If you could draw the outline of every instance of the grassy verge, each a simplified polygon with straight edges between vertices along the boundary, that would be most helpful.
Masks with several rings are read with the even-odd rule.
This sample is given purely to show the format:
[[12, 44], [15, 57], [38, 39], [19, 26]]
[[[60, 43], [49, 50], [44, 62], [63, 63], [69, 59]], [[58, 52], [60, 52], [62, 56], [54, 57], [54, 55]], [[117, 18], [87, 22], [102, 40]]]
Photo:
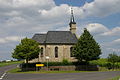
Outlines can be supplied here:
[[[86, 72], [99, 72], [110, 71], [114, 71], [112, 70], [108, 70], [96, 71], [26, 71], [22, 72], [20, 68], [17, 68], [13, 69], [7, 72], [12, 73], [73, 73]], [[116, 71], [120, 71], [118, 70], [113, 70]], [[113, 80], [117, 80], [115, 79], [113, 79]], [[112, 80], [112, 79], [111, 79], [111, 80]]]
[[30, 71], [22, 72], [20, 68], [17, 68], [13, 69], [7, 72], [12, 73], [73, 73], [86, 72], [96, 72], [94, 71]]
[[108, 68], [104, 67], [99, 67], [99, 71], [120, 71], [120, 69], [113, 69], [115, 70], [111, 69], [109, 70]]
[[120, 76], [116, 76], [118, 77], [115, 77], [111, 79], [108, 80], [120, 80]]
[[12, 62], [2, 62], [0, 63], [0, 67], [1, 67], [13, 64], [18, 64], [24, 62], [22, 61], [14, 61]]
[[14, 73], [20, 73], [21, 71], [21, 69], [19, 68], [14, 68], [16, 69], [12, 69], [7, 72]]

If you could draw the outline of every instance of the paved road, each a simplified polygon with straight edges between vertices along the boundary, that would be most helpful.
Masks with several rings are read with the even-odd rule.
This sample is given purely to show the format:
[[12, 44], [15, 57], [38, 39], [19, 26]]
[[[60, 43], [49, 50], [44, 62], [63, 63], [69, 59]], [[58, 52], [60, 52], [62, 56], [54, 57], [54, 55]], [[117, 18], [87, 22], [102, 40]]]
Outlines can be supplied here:
[[116, 76], [120, 76], [120, 71], [114, 71], [110, 72], [89, 72], [75, 73], [59, 73], [55, 74], [51, 73], [47, 74], [43, 73], [39, 74], [19, 74], [21, 73], [17, 74], [13, 74], [9, 73], [5, 76], [3, 80], [106, 80], [110, 78], [112, 78]]
[[[55, 74], [51, 73], [47, 74], [43, 73], [39, 74], [20, 74], [22, 73], [17, 74], [13, 73], [9, 73], [5, 74], [5, 76], [1, 79], [0, 80], [106, 80], [113, 77], [118, 76], [120, 76], [120, 71], [112, 71], [110, 72], [88, 72], [74, 73], [59, 73]], [[0, 68], [0, 79], [1, 77], [5, 72], [7, 70], [9, 70], [16, 67], [16, 65], [9, 65], [11, 66], [1, 67]]]
[[0, 67], [0, 80], [1, 78], [1, 77], [5, 75], [7, 71], [11, 69], [16, 67], [18, 65], [16, 64], [7, 66], [4, 67]]

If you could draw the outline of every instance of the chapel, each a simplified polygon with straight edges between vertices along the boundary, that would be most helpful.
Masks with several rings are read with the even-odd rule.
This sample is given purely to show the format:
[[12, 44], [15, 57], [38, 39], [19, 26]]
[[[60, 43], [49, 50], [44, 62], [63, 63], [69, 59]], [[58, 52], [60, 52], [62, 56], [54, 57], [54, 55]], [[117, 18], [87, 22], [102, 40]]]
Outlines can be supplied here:
[[76, 29], [77, 29], [75, 20], [74, 17], [73, 10], [71, 7], [71, 16], [69, 25], [70, 29], [67, 31], [49, 31], [45, 34], [36, 34], [31, 38], [36, 41], [40, 44], [39, 46], [41, 50], [39, 54], [39, 55], [38, 59], [35, 59], [31, 61], [38, 62], [38, 61], [41, 62], [46, 62], [46, 57], [49, 57], [49, 61], [52, 62], [61, 62], [65, 59], [69, 61], [70, 62], [76, 61], [76, 60], [72, 53], [73, 47], [77, 42], [78, 41], [76, 33]]

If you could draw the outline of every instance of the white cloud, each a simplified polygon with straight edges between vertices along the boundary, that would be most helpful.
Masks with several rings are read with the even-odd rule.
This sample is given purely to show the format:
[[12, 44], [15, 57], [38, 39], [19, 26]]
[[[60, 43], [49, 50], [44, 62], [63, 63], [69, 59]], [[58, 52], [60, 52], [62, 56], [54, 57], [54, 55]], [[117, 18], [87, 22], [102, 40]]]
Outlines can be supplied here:
[[107, 26], [105, 26], [99, 23], [91, 23], [86, 25], [87, 28], [94, 37], [95, 35], [96, 40], [100, 42], [111, 42], [120, 38], [120, 34], [119, 36], [120, 32], [120, 27], [115, 27], [111, 29], [108, 29]]
[[120, 48], [119, 44], [120, 46], [120, 38], [119, 38], [117, 39], [116, 39], [110, 42], [109, 45], [109, 46], [113, 46], [117, 47], [118, 46]]
[[55, 4], [53, 0], [28, 0], [30, 1], [26, 0], [0, 0], [1, 7], [2, 6], [3, 6], [15, 8], [19, 8], [23, 7], [21, 8], [27, 7], [31, 7], [32, 9], [33, 6], [37, 6], [47, 8], [55, 6]]
[[16, 11], [12, 11], [7, 13], [6, 11], [5, 15], [8, 16], [16, 16], [20, 15], [20, 12]]
[[112, 35], [113, 36], [117, 36], [118, 35], [119, 37], [120, 31], [120, 27], [115, 27], [114, 29], [110, 30], [109, 31], [102, 34], [100, 35], [111, 36]]
[[105, 26], [101, 24], [97, 23], [93, 23], [86, 25], [87, 29], [93, 34], [98, 34], [103, 33], [109, 30], [108, 29], [106, 26]]
[[6, 40], [2, 38], [0, 38], [0, 43], [6, 43]]
[[9, 26], [14, 26], [26, 23], [27, 22], [24, 18], [20, 17], [14, 17], [10, 18], [10, 19], [6, 21], [6, 24]]
[[118, 13], [119, 12], [120, 14], [120, 10], [119, 9], [120, 5], [118, 4], [120, 4], [120, 0], [94, 0], [93, 2], [89, 3], [87, 3], [82, 7], [84, 11], [86, 16], [99, 16], [97, 17], [112, 15], [110, 14]]
[[15, 36], [7, 36], [9, 37], [0, 38], [0, 43], [5, 43], [3, 44], [11, 42], [16, 42], [20, 41], [23, 37]]
[[114, 42], [120, 43], [120, 39], [116, 39], [118, 40], [114, 40]]
[[15, 36], [9, 36], [11, 37], [6, 37], [5, 40], [10, 41], [17, 41], [21, 40], [21, 37]]
[[[67, 4], [61, 4], [63, 5], [53, 7], [52, 9], [48, 10], [39, 10], [40, 15], [41, 13], [41, 18], [46, 20], [46, 19], [51, 21], [51, 20], [55, 22], [61, 21], [65, 21], [65, 19], [67, 19], [69, 12], [70, 14], [69, 7]], [[64, 18], [63, 19], [63, 17], [64, 17]]]
[[[120, 49], [111, 48], [107, 48], [107, 49], [113, 51], [110, 53], [115, 52], [120, 52]], [[120, 55], [120, 54], [119, 53], [119, 55]]]

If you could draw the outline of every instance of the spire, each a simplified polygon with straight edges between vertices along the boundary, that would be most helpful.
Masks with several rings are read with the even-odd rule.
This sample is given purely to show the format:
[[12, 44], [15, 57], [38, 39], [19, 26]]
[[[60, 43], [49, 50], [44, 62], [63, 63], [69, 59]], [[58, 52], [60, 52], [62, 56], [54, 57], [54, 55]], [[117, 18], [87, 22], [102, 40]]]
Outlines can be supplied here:
[[74, 19], [73, 8], [71, 6], [71, 17], [69, 25], [70, 25], [70, 31], [74, 34], [76, 34], [76, 23]]
[[71, 14], [70, 25], [71, 23], [76, 24], [75, 19], [74, 21], [74, 17], [73, 8], [71, 6]]

